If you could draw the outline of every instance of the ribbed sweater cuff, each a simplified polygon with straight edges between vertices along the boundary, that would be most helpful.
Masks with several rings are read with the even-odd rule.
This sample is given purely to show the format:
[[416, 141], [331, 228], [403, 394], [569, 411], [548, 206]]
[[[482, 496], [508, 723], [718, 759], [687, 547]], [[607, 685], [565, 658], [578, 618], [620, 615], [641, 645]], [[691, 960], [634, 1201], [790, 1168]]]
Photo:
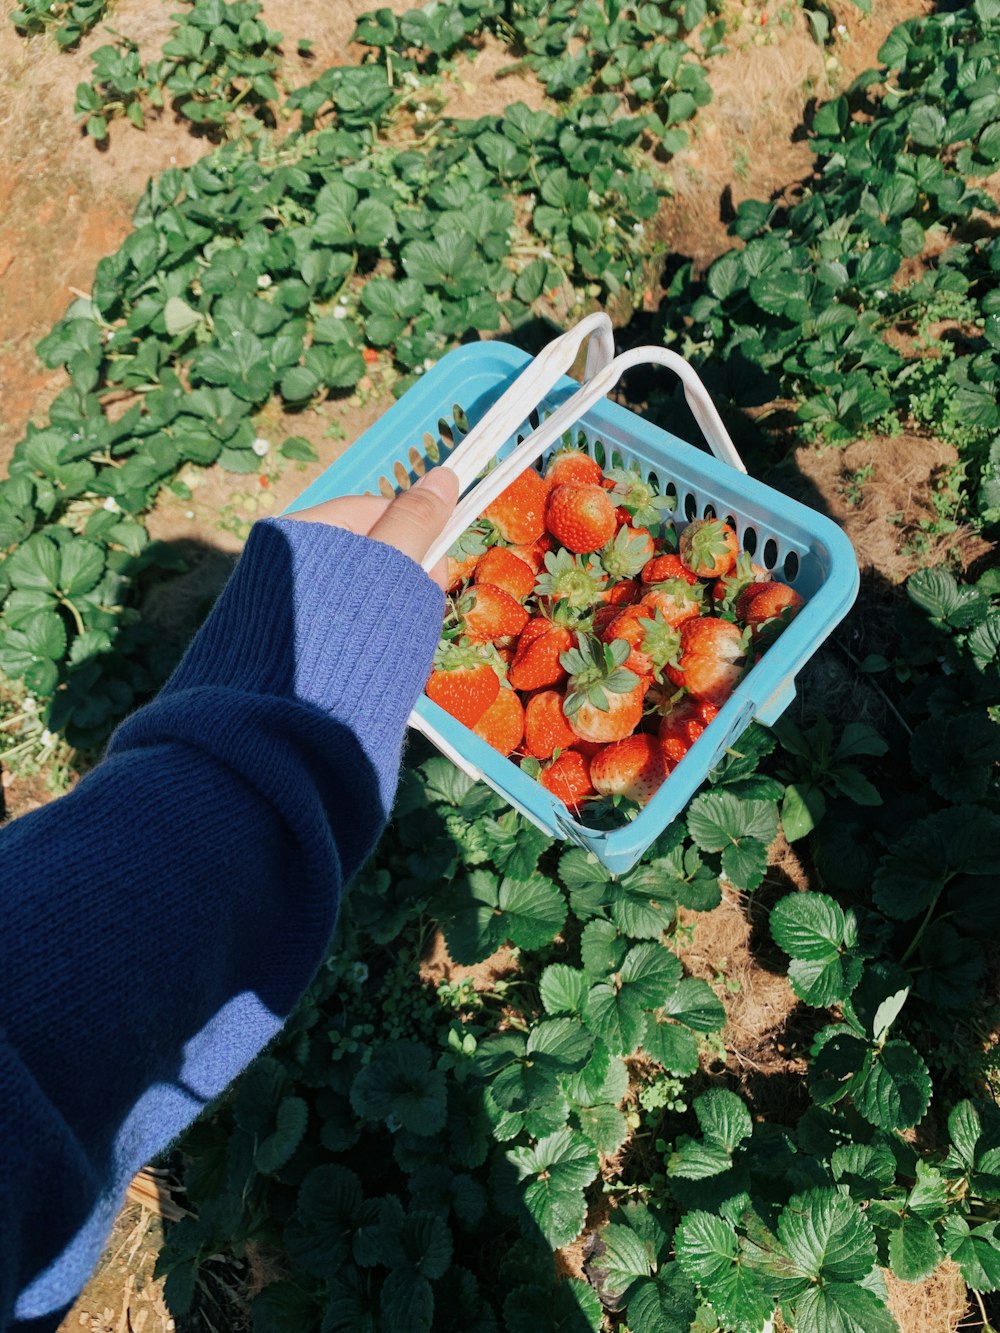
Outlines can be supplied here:
[[397, 751], [408, 716], [429, 675], [444, 613], [444, 595], [419, 565], [393, 547], [325, 524], [287, 519], [266, 519], [255, 524], [233, 576], [162, 693], [213, 685], [254, 693], [297, 698], [352, 728], [372, 751]]

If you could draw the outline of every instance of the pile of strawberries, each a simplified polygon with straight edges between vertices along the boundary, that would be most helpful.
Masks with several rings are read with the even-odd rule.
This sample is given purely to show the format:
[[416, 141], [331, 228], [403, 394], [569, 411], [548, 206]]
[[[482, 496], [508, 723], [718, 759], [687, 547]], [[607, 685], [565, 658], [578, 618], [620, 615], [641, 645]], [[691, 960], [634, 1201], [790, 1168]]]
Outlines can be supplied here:
[[426, 692], [431, 699], [532, 775], [578, 815], [585, 803], [614, 796], [645, 804], [717, 713], [750, 666], [803, 604], [801, 596], [741, 553], [733, 527], [718, 519], [693, 520], [675, 537], [669, 501], [636, 471], [602, 467], [579, 448], [553, 454], [543, 472], [529, 467], [513, 481], [456, 543], [449, 555], [449, 610]]

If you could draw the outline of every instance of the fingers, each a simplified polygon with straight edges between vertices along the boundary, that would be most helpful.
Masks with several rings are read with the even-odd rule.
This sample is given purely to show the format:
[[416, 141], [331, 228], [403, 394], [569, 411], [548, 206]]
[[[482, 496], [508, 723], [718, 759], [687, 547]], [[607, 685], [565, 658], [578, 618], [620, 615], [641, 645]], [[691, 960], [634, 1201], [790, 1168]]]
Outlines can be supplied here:
[[284, 516], [292, 519], [325, 523], [343, 528], [360, 535], [367, 535], [372, 527], [382, 516], [391, 504], [384, 496], [341, 496]]
[[[368, 532], [369, 536], [394, 547], [420, 563], [435, 539], [441, 534], [457, 503], [459, 492], [459, 483], [456, 474], [445, 465], [425, 473], [414, 486], [395, 497]], [[442, 560], [429, 574], [444, 590], [447, 581], [446, 561]]]

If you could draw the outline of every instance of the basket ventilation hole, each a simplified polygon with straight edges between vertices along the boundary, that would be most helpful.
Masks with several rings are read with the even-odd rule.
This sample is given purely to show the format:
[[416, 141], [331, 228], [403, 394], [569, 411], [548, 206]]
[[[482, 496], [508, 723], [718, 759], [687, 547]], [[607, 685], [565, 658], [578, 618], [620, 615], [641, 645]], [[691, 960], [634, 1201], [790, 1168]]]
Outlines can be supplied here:
[[648, 484], [658, 493], [660, 489], [660, 483], [658, 474], [651, 471], [646, 478]]
[[695, 497], [692, 493], [687, 493], [684, 499], [683, 508], [683, 512], [687, 520], [691, 521], [697, 516], [697, 503]]
[[[675, 484], [670, 480], [663, 489], [663, 495], [670, 500], [673, 508], [676, 509], [677, 497], [677, 489]], [[651, 478], [656, 474], [650, 474]]]
[[439, 419], [438, 426], [439, 433], [442, 443], [449, 449], [455, 444], [454, 435], [451, 423], [443, 419]]
[[726, 516], [724, 521], [729, 527], [735, 531], [737, 527], [736, 518], [731, 514]]
[[768, 570], [773, 570], [778, 560], [778, 548], [774, 538], [768, 538], [764, 546], [763, 551], [762, 562]]
[[717, 517], [715, 509], [710, 503], [704, 507], [703, 516], [706, 519], [713, 520]]
[[537, 409], [532, 409], [528, 416], [528, 420], [533, 430], [538, 428], [540, 423], [540, 417]]
[[440, 459], [440, 450], [438, 441], [428, 432], [424, 432], [423, 439], [423, 443], [425, 451], [432, 463], [438, 463]]
[[464, 435], [469, 433], [470, 427], [466, 414], [460, 404], [453, 404], [453, 417], [455, 425], [460, 433]]
[[426, 463], [423, 457], [415, 447], [411, 447], [409, 451], [409, 458], [412, 470], [418, 477], [424, 475], [426, 468]]
[[405, 490], [409, 488], [411, 484], [408, 470], [401, 461], [396, 461], [393, 467], [393, 471], [398, 489]]
[[785, 578], [789, 583], [794, 582], [799, 572], [800, 564], [798, 555], [794, 551], [790, 551], [786, 556], [783, 565], [783, 569]]
[[396, 491], [392, 483], [386, 476], [382, 475], [378, 480], [379, 491], [384, 498], [391, 499], [395, 497]]
[[757, 547], [757, 531], [752, 527], [748, 526], [743, 535], [743, 548], [751, 557], [755, 554]]

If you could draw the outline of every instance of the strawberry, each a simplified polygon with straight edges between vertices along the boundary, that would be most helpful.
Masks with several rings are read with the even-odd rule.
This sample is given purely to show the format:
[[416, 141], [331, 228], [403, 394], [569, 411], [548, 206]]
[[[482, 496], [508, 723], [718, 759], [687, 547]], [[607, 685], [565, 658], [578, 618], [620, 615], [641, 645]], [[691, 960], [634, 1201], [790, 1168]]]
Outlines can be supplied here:
[[574, 733], [585, 740], [607, 742], [617, 740], [631, 733], [641, 720], [646, 683], [624, 665], [630, 651], [628, 644], [620, 639], [606, 645], [595, 637], [577, 633], [577, 646], [563, 653], [560, 660], [570, 677], [563, 707]]
[[670, 553], [655, 555], [643, 567], [641, 574], [641, 580], [643, 584], [651, 585], [675, 578], [683, 579], [692, 586], [698, 584], [698, 577], [686, 568], [681, 560], [676, 554]]
[[520, 745], [524, 732], [524, 709], [516, 691], [510, 688], [501, 688], [492, 704], [484, 711], [472, 729], [480, 737], [503, 755], [508, 756]]
[[539, 772], [538, 780], [546, 789], [565, 803], [569, 809], [578, 814], [581, 801], [595, 793], [590, 777], [588, 759], [576, 750], [564, 750], [553, 761]]
[[489, 548], [480, 558], [475, 568], [474, 583], [487, 583], [505, 590], [521, 603], [534, 590], [535, 576], [531, 567], [508, 548], [495, 546]]
[[641, 586], [636, 579], [623, 579], [615, 583], [611, 583], [600, 596], [599, 600], [601, 604], [619, 607], [631, 604], [637, 600], [641, 591]]
[[508, 548], [512, 553], [529, 565], [536, 574], [542, 569], [546, 553], [554, 549], [554, 543], [549, 533], [544, 533], [532, 543], [521, 545], [513, 545]]
[[539, 473], [532, 468], [527, 468], [484, 510], [483, 517], [493, 524], [503, 540], [514, 545], [527, 545], [541, 537], [545, 529], [545, 506], [548, 493], [548, 486]]
[[464, 592], [455, 605], [455, 611], [463, 625], [463, 632], [471, 642], [485, 642], [502, 639], [506, 636], [519, 634], [528, 620], [528, 611], [505, 590], [486, 583], [478, 583]]
[[507, 676], [514, 689], [526, 691], [558, 685], [566, 679], [567, 673], [559, 658], [571, 647], [573, 640], [570, 630], [541, 617], [528, 623], [521, 635]]
[[711, 703], [696, 700], [689, 696], [683, 696], [662, 712], [658, 733], [658, 741], [672, 767], [680, 761], [718, 712], [718, 708]]
[[487, 549], [484, 531], [481, 526], [473, 526], [460, 536], [452, 546], [447, 555], [447, 591], [453, 592], [466, 580], [472, 577], [479, 560], [485, 553]]
[[766, 582], [770, 580], [770, 573], [766, 568], [752, 562], [747, 552], [741, 552], [734, 567], [727, 576], [716, 580], [711, 586], [710, 595], [714, 602], [722, 605], [727, 609], [732, 609], [736, 596], [750, 583]]
[[428, 697], [451, 715], [470, 728], [474, 726], [496, 698], [500, 690], [500, 680], [489, 658], [483, 649], [455, 642], [441, 645], [435, 653], [434, 666], [425, 688]]
[[654, 553], [652, 537], [646, 529], [637, 529], [624, 524], [618, 530], [613, 540], [603, 547], [599, 553], [601, 565], [612, 579], [631, 578], [639, 573], [650, 560]]
[[749, 627], [755, 644], [762, 638], [768, 644], [780, 633], [795, 616], [804, 604], [804, 600], [796, 590], [780, 582], [749, 583], [738, 595], [734, 604], [737, 617]]
[[564, 546], [577, 554], [597, 551], [613, 538], [616, 530], [615, 508], [607, 493], [598, 485], [560, 484], [550, 492], [545, 512], [545, 524], [548, 531]]
[[679, 539], [679, 555], [686, 568], [698, 576], [704, 578], [717, 578], [728, 574], [735, 564], [739, 550], [736, 533], [730, 525], [719, 519], [701, 519], [690, 522], [681, 533]]
[[669, 578], [659, 583], [649, 586], [638, 603], [649, 608], [647, 614], [655, 610], [671, 625], [678, 626], [687, 620], [700, 616], [703, 610], [702, 588], [700, 584], [691, 585], [687, 581], [676, 578]]
[[680, 626], [681, 650], [677, 665], [667, 665], [667, 674], [674, 683], [687, 689], [694, 698], [720, 706], [729, 696], [744, 673], [747, 661], [747, 646], [744, 632], [731, 622], [711, 617], [700, 617], [685, 622]]
[[566, 448], [552, 455], [544, 474], [551, 487], [562, 484], [580, 484], [601, 485], [603, 474], [600, 466], [595, 460], [582, 450], [577, 448]]
[[602, 795], [623, 796], [645, 805], [662, 784], [670, 770], [670, 765], [656, 738], [646, 734], [633, 734], [605, 747], [600, 754], [591, 760], [590, 775], [595, 790]]
[[[545, 554], [544, 571], [538, 575], [535, 590], [551, 612], [558, 606], [561, 611], [579, 613], [589, 611], [600, 599], [607, 586], [607, 577], [599, 559], [592, 556], [582, 557], [567, 550], [559, 550]], [[580, 618], [574, 615], [568, 618], [574, 620]]]
[[625, 666], [640, 676], [656, 676], [659, 680], [666, 665], [675, 660], [680, 649], [680, 634], [658, 611], [641, 603], [623, 608], [604, 630], [600, 636], [604, 642], [610, 643], [617, 639], [623, 640], [629, 644], [631, 651]]
[[524, 733], [525, 749], [528, 755], [541, 759], [550, 758], [555, 750], [569, 748], [577, 739], [569, 724], [563, 711], [563, 694], [554, 688], [535, 691], [528, 699], [524, 711]]
[[612, 498], [615, 504], [625, 509], [629, 515], [628, 521], [632, 524], [645, 526], [658, 525], [665, 521], [672, 511], [673, 503], [669, 498], [658, 494], [656, 488], [651, 482], [644, 480], [636, 470], [622, 468], [610, 468], [606, 475], [613, 484]]

